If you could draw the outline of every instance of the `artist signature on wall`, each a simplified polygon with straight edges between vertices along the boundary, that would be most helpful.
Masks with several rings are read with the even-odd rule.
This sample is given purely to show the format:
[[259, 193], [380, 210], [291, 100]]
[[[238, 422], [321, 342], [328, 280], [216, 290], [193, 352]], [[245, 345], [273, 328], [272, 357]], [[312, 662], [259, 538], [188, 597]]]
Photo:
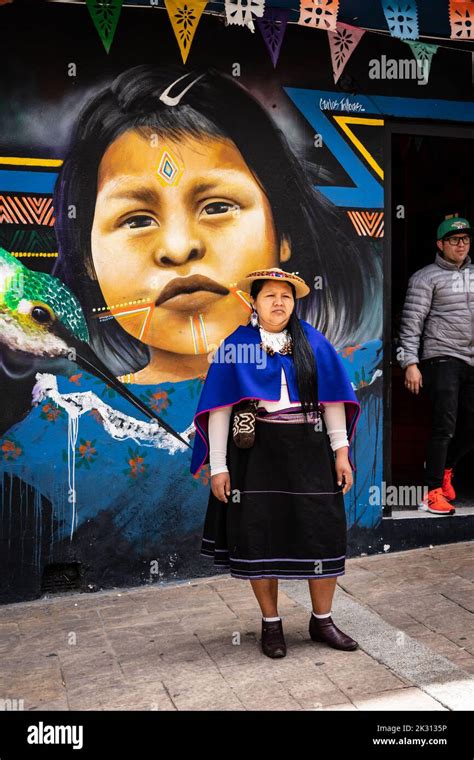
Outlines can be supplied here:
[[320, 110], [332, 110], [360, 112], [364, 112], [365, 109], [362, 103], [356, 101], [354, 102], [349, 99], [344, 97], [339, 99], [330, 99], [320, 98], [319, 103]]

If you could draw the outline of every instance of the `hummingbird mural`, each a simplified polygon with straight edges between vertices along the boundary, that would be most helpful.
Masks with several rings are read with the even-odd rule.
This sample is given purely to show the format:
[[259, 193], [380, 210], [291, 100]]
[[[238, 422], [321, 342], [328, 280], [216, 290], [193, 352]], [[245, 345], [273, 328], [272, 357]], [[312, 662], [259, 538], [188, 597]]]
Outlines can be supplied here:
[[[0, 246], [0, 348], [6, 366], [23, 367], [27, 363], [27, 370], [19, 373], [20, 377], [30, 376], [32, 381], [21, 389], [12, 384], [13, 396], [18, 396], [14, 403], [16, 419], [26, 416], [31, 406], [31, 393], [34, 382], [31, 365], [37, 363], [53, 363], [59, 360], [72, 361], [107, 384], [150, 419], [156, 421], [166, 431], [191, 449], [191, 444], [182, 437], [113, 375], [90, 347], [87, 324], [78, 299], [58, 278], [45, 273], [32, 271]], [[7, 413], [5, 421], [0, 420], [0, 435], [13, 424]]]

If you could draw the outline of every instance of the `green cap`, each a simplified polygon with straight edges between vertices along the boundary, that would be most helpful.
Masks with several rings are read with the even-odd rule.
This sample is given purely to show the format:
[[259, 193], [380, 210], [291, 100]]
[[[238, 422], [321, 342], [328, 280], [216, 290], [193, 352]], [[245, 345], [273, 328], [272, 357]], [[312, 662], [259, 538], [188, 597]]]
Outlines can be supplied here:
[[469, 223], [466, 219], [459, 217], [453, 217], [449, 219], [445, 219], [438, 227], [437, 232], [437, 239], [440, 240], [446, 236], [458, 233], [465, 232], [472, 234], [472, 230]]

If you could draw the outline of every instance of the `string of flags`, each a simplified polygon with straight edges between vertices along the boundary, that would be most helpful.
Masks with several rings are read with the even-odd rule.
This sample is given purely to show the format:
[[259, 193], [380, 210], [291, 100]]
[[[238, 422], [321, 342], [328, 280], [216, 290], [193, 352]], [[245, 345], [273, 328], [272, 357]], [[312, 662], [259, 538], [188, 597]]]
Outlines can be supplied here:
[[[365, 33], [364, 29], [338, 21], [339, 8], [346, 0], [299, 0], [299, 16], [296, 23], [302, 26], [323, 30], [327, 32], [335, 84], [339, 80], [348, 61]], [[257, 26], [269, 53], [273, 67], [277, 66], [291, 10], [267, 6], [267, 0], [224, 0], [224, 12], [226, 24], [247, 27], [253, 34]], [[429, 73], [432, 59], [439, 46], [420, 41], [417, 0], [379, 0], [390, 35], [407, 43], [416, 60]], [[164, 3], [184, 64], [187, 59], [199, 23], [209, 0], [149, 0], [151, 6], [158, 6], [160, 2]], [[111, 47], [119, 21], [123, 0], [85, 0], [91, 18], [107, 53]], [[474, 0], [446, 0], [446, 12], [449, 17], [451, 40], [474, 40]], [[14, 2], [14, 0], [0, 0], [0, 6]]]

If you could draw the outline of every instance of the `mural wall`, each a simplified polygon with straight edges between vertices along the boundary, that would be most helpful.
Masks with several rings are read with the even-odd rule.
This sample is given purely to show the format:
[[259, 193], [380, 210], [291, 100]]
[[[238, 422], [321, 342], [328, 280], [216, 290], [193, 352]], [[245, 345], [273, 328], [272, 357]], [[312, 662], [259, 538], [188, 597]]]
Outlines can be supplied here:
[[[307, 29], [289, 29], [277, 70], [251, 34], [243, 51], [241, 30], [227, 30], [213, 18], [204, 18], [186, 66], [181, 66], [171, 31], [162, 32], [158, 47], [146, 11], [124, 9], [120, 34], [108, 58], [81, 9], [53, 8], [37, 19], [43, 39], [27, 32], [20, 42], [5, 34], [12, 75], [2, 84], [0, 114], [0, 334], [2, 403], [0, 409], [1, 559], [2, 601], [38, 596], [44, 568], [56, 563], [80, 562], [84, 588], [166, 581], [207, 575], [214, 570], [198, 551], [211, 480], [207, 464], [193, 477], [190, 472], [193, 419], [212, 349], [250, 315], [249, 299], [234, 284], [251, 269], [276, 266], [299, 273], [312, 287], [311, 295], [298, 304], [298, 314], [324, 333], [340, 353], [363, 409], [354, 446], [354, 487], [346, 496], [350, 553], [380, 550], [381, 507], [369, 505], [369, 487], [382, 479], [382, 384], [383, 104], [368, 95], [367, 62], [372, 43], [367, 34], [352, 58], [360, 73], [360, 90], [345, 92], [333, 86], [327, 51], [310, 50]], [[435, 74], [426, 91], [433, 94]]]

